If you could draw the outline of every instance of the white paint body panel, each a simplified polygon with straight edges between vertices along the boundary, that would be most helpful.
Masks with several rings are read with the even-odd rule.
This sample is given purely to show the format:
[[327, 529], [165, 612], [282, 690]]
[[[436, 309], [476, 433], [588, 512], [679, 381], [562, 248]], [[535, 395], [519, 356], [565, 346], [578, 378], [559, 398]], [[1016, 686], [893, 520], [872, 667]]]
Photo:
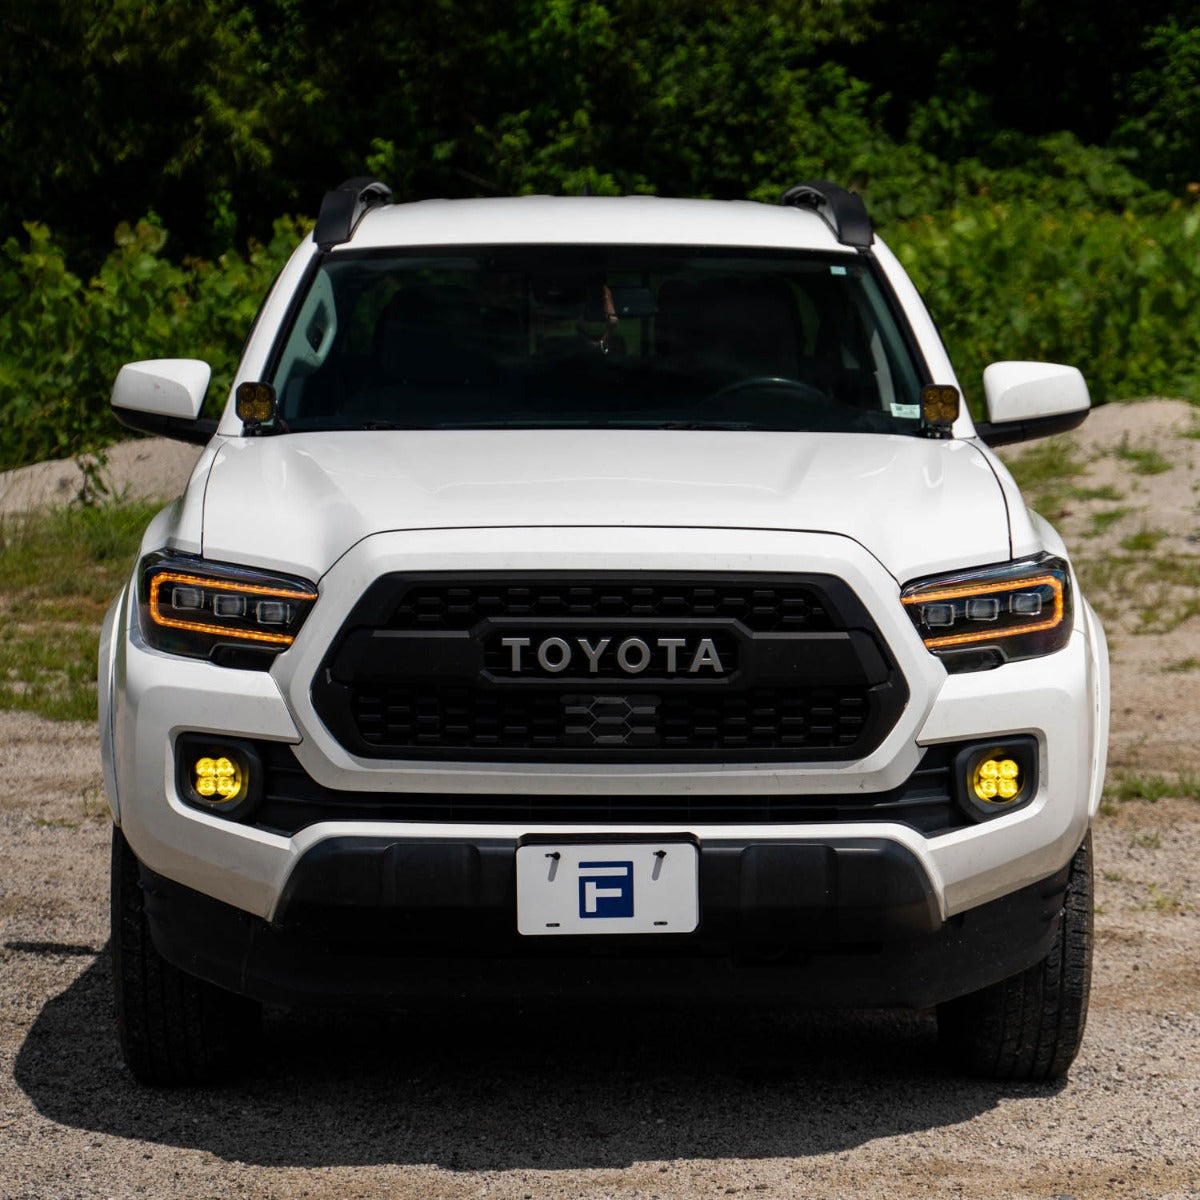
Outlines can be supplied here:
[[111, 403], [115, 407], [189, 421], [199, 416], [211, 376], [211, 369], [207, 363], [190, 359], [159, 359], [128, 363], [121, 367], [112, 390]]
[[1087, 410], [1090, 404], [1088, 388], [1079, 370], [1072, 366], [1037, 362], [1010, 361], [990, 364], [984, 371], [984, 387], [990, 420], [1000, 423], [1075, 413]]
[[422, 432], [340, 432], [224, 442], [215, 456], [204, 501], [204, 555], [318, 579], [353, 545], [378, 531], [461, 528], [635, 526], [831, 532], [854, 540], [874, 554], [900, 582], [920, 574], [1003, 561], [1009, 557], [1009, 526], [1002, 492], [987, 458], [971, 442], [874, 435], [602, 430], [467, 430]]

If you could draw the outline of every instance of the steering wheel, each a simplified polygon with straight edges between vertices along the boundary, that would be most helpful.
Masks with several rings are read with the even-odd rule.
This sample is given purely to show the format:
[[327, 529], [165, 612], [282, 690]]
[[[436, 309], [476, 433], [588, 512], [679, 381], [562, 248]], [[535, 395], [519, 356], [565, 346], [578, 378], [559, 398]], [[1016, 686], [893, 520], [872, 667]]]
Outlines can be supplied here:
[[738, 380], [721, 387], [706, 397], [697, 407], [707, 409], [711, 406], [719, 406], [722, 401], [743, 392], [772, 389], [789, 392], [803, 403], [828, 407], [836, 404], [822, 389], [790, 377], [762, 375]]

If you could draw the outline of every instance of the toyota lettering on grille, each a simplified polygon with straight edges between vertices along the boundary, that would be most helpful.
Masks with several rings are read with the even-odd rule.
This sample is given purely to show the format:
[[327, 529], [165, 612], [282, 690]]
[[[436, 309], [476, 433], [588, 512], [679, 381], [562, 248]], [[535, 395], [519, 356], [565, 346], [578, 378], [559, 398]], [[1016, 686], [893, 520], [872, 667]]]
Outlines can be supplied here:
[[539, 639], [529, 637], [509, 636], [500, 639], [500, 644], [510, 655], [504, 665], [512, 675], [540, 672], [557, 675], [572, 669], [571, 674], [597, 675], [614, 666], [626, 675], [638, 675], [648, 671], [655, 675], [724, 676], [726, 670], [713, 637], [688, 638], [675, 636], [657, 637], [571, 637], [551, 636]]

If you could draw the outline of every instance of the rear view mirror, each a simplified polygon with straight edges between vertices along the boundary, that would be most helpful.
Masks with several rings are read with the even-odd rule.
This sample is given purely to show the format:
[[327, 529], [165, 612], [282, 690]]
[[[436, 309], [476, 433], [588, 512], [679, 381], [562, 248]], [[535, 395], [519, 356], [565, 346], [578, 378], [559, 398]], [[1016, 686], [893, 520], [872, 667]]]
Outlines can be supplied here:
[[614, 311], [618, 318], [640, 318], [654, 316], [657, 309], [651, 289], [642, 287], [613, 287], [611, 291]]
[[1081, 425], [1090, 409], [1090, 397], [1085, 380], [1077, 368], [1060, 364], [1016, 361], [992, 363], [984, 371], [984, 387], [989, 420], [976, 426], [977, 436], [990, 445], [1003, 445], [1068, 431]]
[[216, 430], [217, 421], [198, 419], [212, 374], [208, 363], [189, 359], [160, 359], [128, 363], [120, 369], [112, 390], [111, 403], [118, 420], [129, 428], [196, 444], [206, 444]]

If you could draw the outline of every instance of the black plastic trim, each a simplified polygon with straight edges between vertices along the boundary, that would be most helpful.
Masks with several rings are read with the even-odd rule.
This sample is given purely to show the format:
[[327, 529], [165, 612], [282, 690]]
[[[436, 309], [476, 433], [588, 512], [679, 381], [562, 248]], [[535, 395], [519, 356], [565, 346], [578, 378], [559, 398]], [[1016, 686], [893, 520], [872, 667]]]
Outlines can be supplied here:
[[693, 935], [521, 938], [515, 925], [515, 840], [431, 842], [378, 838], [320, 842], [301, 859], [286, 886], [279, 917], [273, 924], [141, 868], [150, 931], [156, 950], [179, 968], [219, 986], [269, 1002], [342, 1006], [457, 995], [477, 998], [652, 997], [657, 1000], [770, 999], [805, 1006], [932, 1006], [1008, 978], [1044, 958], [1061, 919], [1069, 866], [1030, 886], [942, 922], [932, 887], [917, 859], [901, 845], [877, 839], [719, 843], [700, 846], [701, 926]]
[[826, 222], [840, 243], [860, 249], [870, 248], [874, 240], [873, 226], [864, 202], [860, 196], [828, 181], [818, 180], [798, 183], [782, 193], [779, 204], [787, 206], [812, 208]]
[[1076, 412], [1009, 422], [982, 422], [975, 425], [976, 436], [988, 445], [994, 447], [1018, 443], [1072, 431], [1082, 425], [1091, 410], [1086, 408]]
[[362, 218], [371, 208], [391, 203], [392, 190], [381, 181], [367, 176], [352, 177], [324, 195], [312, 237], [321, 250], [330, 250], [333, 246], [349, 241]]
[[191, 420], [135, 410], [114, 405], [112, 410], [118, 421], [126, 427], [139, 432], [197, 445], [206, 445], [217, 432], [218, 420], [210, 418], [198, 418]]
[[972, 820], [955, 803], [961, 787], [953, 777], [953, 761], [960, 752], [982, 746], [978, 741], [939, 744], [926, 748], [911, 776], [898, 786], [885, 792], [832, 792], [817, 794], [683, 794], [586, 795], [478, 793], [376, 792], [331, 789], [320, 784], [305, 771], [289, 744], [258, 741], [253, 744], [265, 769], [262, 803], [253, 816], [253, 825], [263, 831], [290, 837], [318, 823], [356, 821], [491, 825], [560, 823], [595, 826], [679, 825], [687, 827], [720, 824], [769, 826], [778, 824], [884, 822], [907, 825], [926, 836], [937, 836], [968, 825]]

